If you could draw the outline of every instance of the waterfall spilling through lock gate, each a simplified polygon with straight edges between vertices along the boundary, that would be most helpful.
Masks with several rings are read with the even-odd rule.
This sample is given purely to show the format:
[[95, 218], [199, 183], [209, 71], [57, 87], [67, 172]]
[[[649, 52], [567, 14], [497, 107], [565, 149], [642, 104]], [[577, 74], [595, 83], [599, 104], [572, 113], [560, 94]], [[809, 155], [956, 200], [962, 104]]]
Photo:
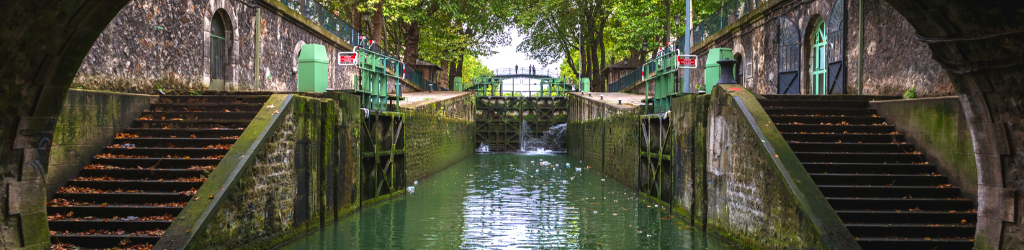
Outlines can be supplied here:
[[567, 124], [563, 123], [551, 127], [539, 137], [534, 136], [529, 125], [526, 121], [522, 121], [520, 128], [520, 152], [565, 152], [565, 135]]

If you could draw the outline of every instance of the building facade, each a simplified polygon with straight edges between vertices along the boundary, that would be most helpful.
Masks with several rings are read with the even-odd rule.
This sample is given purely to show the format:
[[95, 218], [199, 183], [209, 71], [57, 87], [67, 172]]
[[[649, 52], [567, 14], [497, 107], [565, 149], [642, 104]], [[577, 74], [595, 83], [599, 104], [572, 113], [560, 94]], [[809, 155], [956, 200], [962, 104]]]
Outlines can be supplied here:
[[[729, 16], [731, 23], [715, 33], [694, 39], [698, 41], [691, 51], [702, 59], [707, 58], [708, 49], [730, 47], [742, 73], [739, 79], [744, 85], [760, 94], [839, 94], [900, 95], [909, 90], [915, 90], [918, 96], [947, 96], [956, 94], [952, 84], [932, 55], [926, 44], [918, 40], [913, 27], [886, 2], [879, 0], [863, 0], [864, 18], [859, 20], [859, 0], [778, 0], [759, 2], [758, 7], [741, 16]], [[692, 73], [691, 85], [704, 84], [703, 65]], [[858, 85], [858, 72], [862, 72], [862, 82]], [[864, 24], [864, 34], [859, 34], [860, 24]], [[858, 71], [858, 60], [864, 63]], [[862, 54], [859, 46], [865, 46]]]

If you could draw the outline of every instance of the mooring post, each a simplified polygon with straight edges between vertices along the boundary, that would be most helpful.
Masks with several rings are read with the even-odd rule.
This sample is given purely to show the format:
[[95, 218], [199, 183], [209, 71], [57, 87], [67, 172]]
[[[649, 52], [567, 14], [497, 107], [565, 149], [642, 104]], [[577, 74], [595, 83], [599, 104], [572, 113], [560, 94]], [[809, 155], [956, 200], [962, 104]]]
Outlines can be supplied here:
[[716, 84], [737, 84], [737, 81], [735, 80], [733, 68], [738, 61], [730, 59], [726, 59], [724, 60], [720, 60], [716, 61], [720, 66], [720, 75], [719, 80]]

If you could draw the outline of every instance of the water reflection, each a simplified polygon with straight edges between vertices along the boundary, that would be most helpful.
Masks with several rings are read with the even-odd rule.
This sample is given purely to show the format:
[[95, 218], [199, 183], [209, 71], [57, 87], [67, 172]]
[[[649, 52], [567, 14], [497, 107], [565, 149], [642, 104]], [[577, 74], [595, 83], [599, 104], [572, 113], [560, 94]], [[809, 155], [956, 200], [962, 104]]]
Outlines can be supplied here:
[[593, 170], [573, 163], [569, 157], [558, 155], [518, 155], [491, 154], [474, 156], [425, 180], [420, 180], [415, 193], [364, 209], [308, 236], [286, 245], [282, 249], [582, 249], [726, 249], [723, 245], [671, 217], [669, 210], [641, 199], [632, 191]]

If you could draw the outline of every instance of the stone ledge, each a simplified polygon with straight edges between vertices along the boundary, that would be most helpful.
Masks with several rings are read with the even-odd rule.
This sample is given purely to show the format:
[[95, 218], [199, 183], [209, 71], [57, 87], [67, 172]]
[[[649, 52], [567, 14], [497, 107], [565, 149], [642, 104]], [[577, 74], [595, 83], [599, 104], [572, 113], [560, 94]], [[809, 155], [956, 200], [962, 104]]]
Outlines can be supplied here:
[[235, 191], [232, 186], [239, 181], [238, 177], [254, 162], [255, 157], [245, 157], [251, 156], [263, 146], [282, 120], [283, 115], [278, 111], [285, 110], [291, 103], [292, 95], [284, 94], [274, 94], [267, 102], [222, 160], [195, 194], [197, 198], [210, 195], [210, 198], [203, 198], [190, 201], [184, 208], [154, 247], [156, 249], [184, 249], [190, 246], [198, 237], [219, 207], [225, 202], [228, 197], [227, 193]]

